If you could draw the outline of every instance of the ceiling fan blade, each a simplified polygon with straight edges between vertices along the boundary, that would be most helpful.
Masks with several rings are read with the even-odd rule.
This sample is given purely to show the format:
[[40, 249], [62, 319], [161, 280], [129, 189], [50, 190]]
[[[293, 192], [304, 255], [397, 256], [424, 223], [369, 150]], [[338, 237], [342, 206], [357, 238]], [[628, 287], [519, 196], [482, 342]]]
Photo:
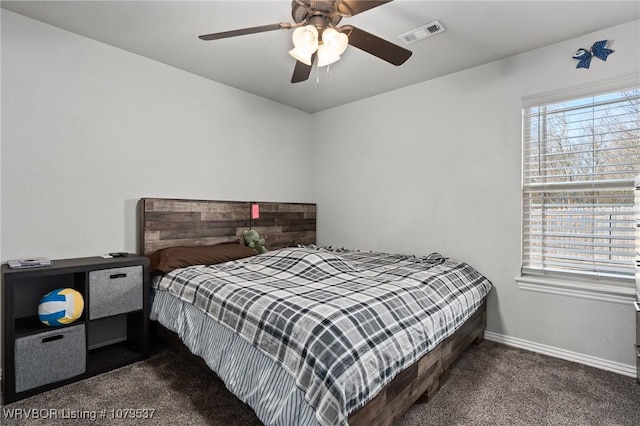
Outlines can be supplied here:
[[412, 54], [412, 52], [400, 46], [394, 44], [372, 34], [353, 26], [348, 25], [340, 28], [340, 31], [348, 34], [349, 44], [359, 49], [371, 54], [392, 64], [398, 66], [404, 63]]
[[337, 2], [336, 6], [339, 13], [343, 13], [352, 16], [382, 5], [390, 2], [393, 0], [379, 1], [359, 1], [353, 0], [349, 1], [346, 0]]
[[291, 28], [291, 24], [282, 22], [280, 23], [260, 26], [241, 29], [202, 35], [199, 36], [200, 39], [208, 41], [244, 35], [257, 33], [271, 31], [281, 29], [287, 29]]
[[300, 82], [305, 81], [309, 78], [316, 55], [314, 52], [311, 59], [311, 65], [307, 65], [300, 61], [296, 61], [293, 74], [292, 76], [291, 83], [296, 83]]

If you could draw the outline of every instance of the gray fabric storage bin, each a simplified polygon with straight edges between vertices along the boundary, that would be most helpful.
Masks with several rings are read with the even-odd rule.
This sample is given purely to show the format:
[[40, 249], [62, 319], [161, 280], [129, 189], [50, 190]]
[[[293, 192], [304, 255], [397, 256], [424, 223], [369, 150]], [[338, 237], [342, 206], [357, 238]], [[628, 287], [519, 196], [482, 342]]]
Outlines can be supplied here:
[[48, 384], [64, 380], [85, 373], [86, 365], [85, 324], [81, 324], [73, 326], [57, 329], [19, 338], [15, 342], [15, 382], [16, 392], [20, 392]]
[[116, 268], [101, 270], [97, 270], [89, 272], [89, 318], [94, 319], [121, 314], [142, 309], [143, 307], [143, 266], [132, 266], [130, 267]]

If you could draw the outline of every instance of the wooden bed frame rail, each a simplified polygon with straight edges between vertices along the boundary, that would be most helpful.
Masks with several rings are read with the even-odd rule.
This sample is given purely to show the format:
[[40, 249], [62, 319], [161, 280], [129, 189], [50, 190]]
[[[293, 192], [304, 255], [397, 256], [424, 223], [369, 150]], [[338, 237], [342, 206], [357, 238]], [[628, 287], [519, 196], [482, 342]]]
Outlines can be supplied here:
[[449, 377], [451, 366], [467, 347], [474, 343], [481, 343], [484, 338], [484, 330], [486, 326], [486, 298], [479, 309], [452, 335], [446, 339], [410, 367], [400, 373], [375, 397], [366, 405], [349, 416], [349, 425], [391, 425], [398, 419], [415, 403], [425, 403], [432, 398]]

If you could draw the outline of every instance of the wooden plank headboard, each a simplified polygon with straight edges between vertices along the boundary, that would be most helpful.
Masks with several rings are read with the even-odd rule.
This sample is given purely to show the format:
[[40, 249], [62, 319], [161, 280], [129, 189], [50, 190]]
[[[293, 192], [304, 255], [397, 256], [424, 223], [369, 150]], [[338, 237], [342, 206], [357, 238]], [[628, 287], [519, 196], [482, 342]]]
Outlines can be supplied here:
[[[267, 248], [271, 250], [298, 244], [316, 244], [316, 205], [311, 203], [248, 202], [149, 198], [142, 198], [139, 202], [139, 222], [140, 254], [147, 256], [159, 249], [174, 246], [189, 246], [214, 244], [242, 240], [243, 230], [254, 229], [265, 239]], [[260, 214], [259, 219], [251, 219], [251, 208], [252, 204], [259, 204]]]

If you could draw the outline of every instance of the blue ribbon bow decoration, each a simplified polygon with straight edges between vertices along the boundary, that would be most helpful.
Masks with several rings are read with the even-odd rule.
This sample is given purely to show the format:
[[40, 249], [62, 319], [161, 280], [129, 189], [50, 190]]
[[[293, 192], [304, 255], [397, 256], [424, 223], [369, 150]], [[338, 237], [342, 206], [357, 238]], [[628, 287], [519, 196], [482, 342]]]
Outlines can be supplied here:
[[590, 50], [587, 50], [582, 48], [577, 50], [573, 57], [574, 59], [578, 59], [579, 61], [576, 68], [589, 68], [592, 55], [606, 62], [608, 56], [615, 51], [605, 47], [608, 41], [606, 40], [602, 40], [594, 43]]

